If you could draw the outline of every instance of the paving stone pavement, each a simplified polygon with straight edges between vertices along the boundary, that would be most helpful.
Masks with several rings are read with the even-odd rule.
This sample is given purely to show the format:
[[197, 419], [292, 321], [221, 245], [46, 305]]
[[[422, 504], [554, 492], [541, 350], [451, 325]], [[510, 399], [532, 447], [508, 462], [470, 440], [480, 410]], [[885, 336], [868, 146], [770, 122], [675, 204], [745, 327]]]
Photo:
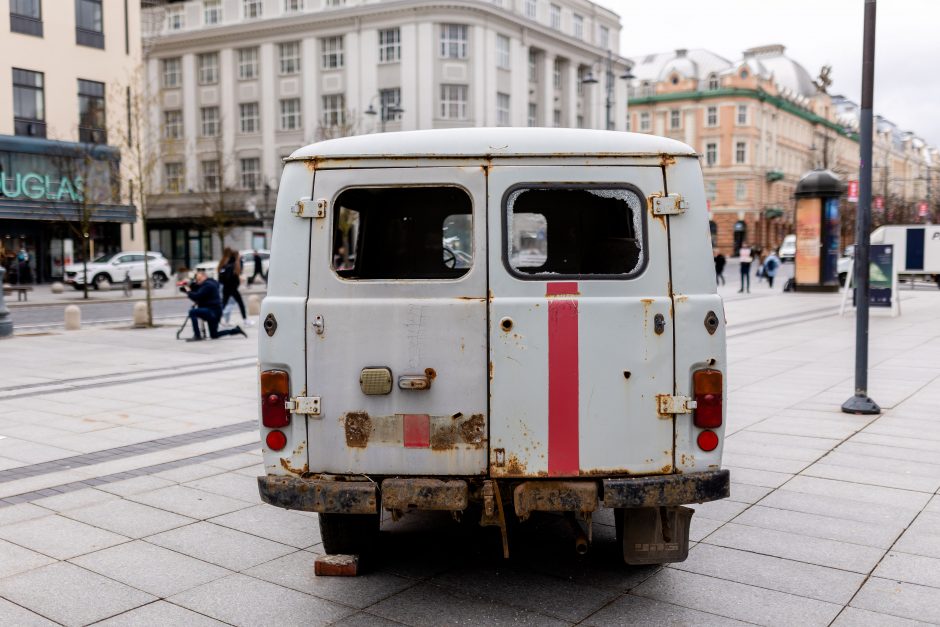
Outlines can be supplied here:
[[878, 417], [847, 416], [838, 407], [853, 391], [854, 324], [834, 315], [839, 296], [783, 294], [755, 284], [749, 296], [723, 286], [729, 338], [729, 408], [723, 460], [733, 473], [730, 499], [696, 506], [689, 559], [667, 567], [625, 567], [619, 559], [610, 510], [595, 516], [594, 545], [587, 556], [575, 556], [570, 528], [559, 516], [537, 515], [513, 529], [512, 559], [502, 560], [497, 530], [431, 513], [384, 521], [381, 546], [366, 575], [353, 579], [315, 578], [312, 561], [322, 549], [315, 515], [278, 509], [260, 503], [254, 477], [262, 471], [255, 421], [254, 341], [228, 340], [188, 344], [173, 340], [174, 326], [148, 330], [104, 329], [16, 337], [0, 344], [4, 354], [19, 357], [0, 362], [0, 625], [431, 625], [454, 624], [611, 625], [940, 625], [940, 358], [940, 291], [904, 292], [901, 318], [872, 316], [870, 392], [886, 411]]

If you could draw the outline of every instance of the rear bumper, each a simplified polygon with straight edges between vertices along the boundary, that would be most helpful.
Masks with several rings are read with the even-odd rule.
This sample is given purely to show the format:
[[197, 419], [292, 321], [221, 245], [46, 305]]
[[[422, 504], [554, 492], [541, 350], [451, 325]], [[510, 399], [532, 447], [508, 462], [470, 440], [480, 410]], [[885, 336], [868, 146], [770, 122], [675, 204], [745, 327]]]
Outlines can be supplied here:
[[[293, 476], [266, 475], [257, 478], [262, 501], [282, 508], [327, 513], [368, 514], [377, 512], [381, 492], [385, 509], [461, 510], [466, 508], [471, 490], [468, 481], [462, 479], [396, 478], [385, 479], [380, 487], [372, 480], [349, 480], [323, 476], [306, 479]], [[573, 497], [594, 485], [598, 502], [609, 508], [628, 508], [670, 506], [698, 503], [726, 498], [730, 493], [730, 473], [727, 469], [694, 473], [602, 479], [567, 479], [563, 481], [500, 481], [515, 484], [514, 499], [520, 501], [516, 506], [517, 511], [568, 511], [590, 511], [583, 494], [578, 499]], [[535, 505], [536, 501], [552, 505]]]

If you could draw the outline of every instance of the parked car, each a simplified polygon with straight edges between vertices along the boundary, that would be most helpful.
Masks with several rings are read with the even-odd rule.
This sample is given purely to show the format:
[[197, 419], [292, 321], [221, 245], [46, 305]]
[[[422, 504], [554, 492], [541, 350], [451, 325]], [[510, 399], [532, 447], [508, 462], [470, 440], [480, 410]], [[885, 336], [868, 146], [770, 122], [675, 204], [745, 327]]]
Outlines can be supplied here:
[[[87, 274], [90, 285], [96, 290], [105, 283], [114, 284], [123, 282], [128, 274], [134, 286], [141, 286], [145, 278], [145, 262], [143, 252], [124, 251], [100, 256], [87, 264]], [[159, 288], [165, 285], [172, 273], [169, 263], [160, 252], [147, 252], [147, 264], [153, 286]], [[80, 263], [73, 263], [65, 266], [65, 283], [72, 285], [77, 290], [83, 289], [85, 279], [84, 266]]]
[[[242, 276], [249, 277], [254, 273], [254, 262], [253, 257], [254, 253], [254, 249], [240, 250], [242, 263]], [[205, 272], [210, 278], [217, 279], [219, 260], [211, 260], [198, 263], [191, 274], [191, 275], [200, 270]], [[259, 249], [258, 252], [262, 259], [262, 269], [266, 277], [267, 275], [270, 258], [270, 251], [266, 249]]]
[[788, 261], [793, 262], [795, 258], [796, 248], [796, 234], [790, 234], [785, 236], [778, 250], [778, 255], [782, 262], [786, 262]]

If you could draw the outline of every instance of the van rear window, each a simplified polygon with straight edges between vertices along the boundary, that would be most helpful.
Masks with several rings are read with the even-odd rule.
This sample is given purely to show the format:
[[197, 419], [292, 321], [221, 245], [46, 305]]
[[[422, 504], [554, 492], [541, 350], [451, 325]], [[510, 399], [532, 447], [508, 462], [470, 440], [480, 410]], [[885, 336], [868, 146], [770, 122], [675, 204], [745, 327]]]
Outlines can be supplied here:
[[631, 188], [603, 188], [568, 186], [553, 186], [544, 188], [517, 188], [509, 192], [505, 200], [507, 261], [511, 271], [522, 278], [565, 277], [629, 278], [640, 273], [645, 265], [644, 234], [644, 200]]
[[472, 225], [472, 200], [465, 190], [455, 187], [369, 187], [343, 190], [334, 202], [332, 269], [342, 278], [356, 280], [385, 279], [454, 279], [465, 275], [471, 267], [473, 258]]

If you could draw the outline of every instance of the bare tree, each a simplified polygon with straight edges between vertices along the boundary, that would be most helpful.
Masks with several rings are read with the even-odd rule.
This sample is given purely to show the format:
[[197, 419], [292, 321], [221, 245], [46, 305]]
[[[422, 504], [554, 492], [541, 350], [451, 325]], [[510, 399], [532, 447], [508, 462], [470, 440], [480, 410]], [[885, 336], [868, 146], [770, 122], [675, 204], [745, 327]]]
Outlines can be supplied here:
[[[202, 153], [203, 157], [208, 154], [212, 158], [201, 160], [201, 167], [215, 167], [215, 172], [203, 172], [197, 194], [204, 219], [210, 231], [218, 237], [220, 248], [225, 248], [225, 238], [230, 228], [244, 210], [244, 204], [241, 198], [232, 192], [230, 187], [226, 185], [226, 172], [231, 172], [234, 168], [234, 158], [226, 151], [220, 131], [215, 137], [211, 153]], [[220, 130], [223, 123], [219, 120]]]
[[316, 139], [317, 141], [349, 136], [355, 135], [359, 133], [359, 118], [355, 111], [346, 109], [332, 114], [324, 114], [319, 121], [316, 132]]

